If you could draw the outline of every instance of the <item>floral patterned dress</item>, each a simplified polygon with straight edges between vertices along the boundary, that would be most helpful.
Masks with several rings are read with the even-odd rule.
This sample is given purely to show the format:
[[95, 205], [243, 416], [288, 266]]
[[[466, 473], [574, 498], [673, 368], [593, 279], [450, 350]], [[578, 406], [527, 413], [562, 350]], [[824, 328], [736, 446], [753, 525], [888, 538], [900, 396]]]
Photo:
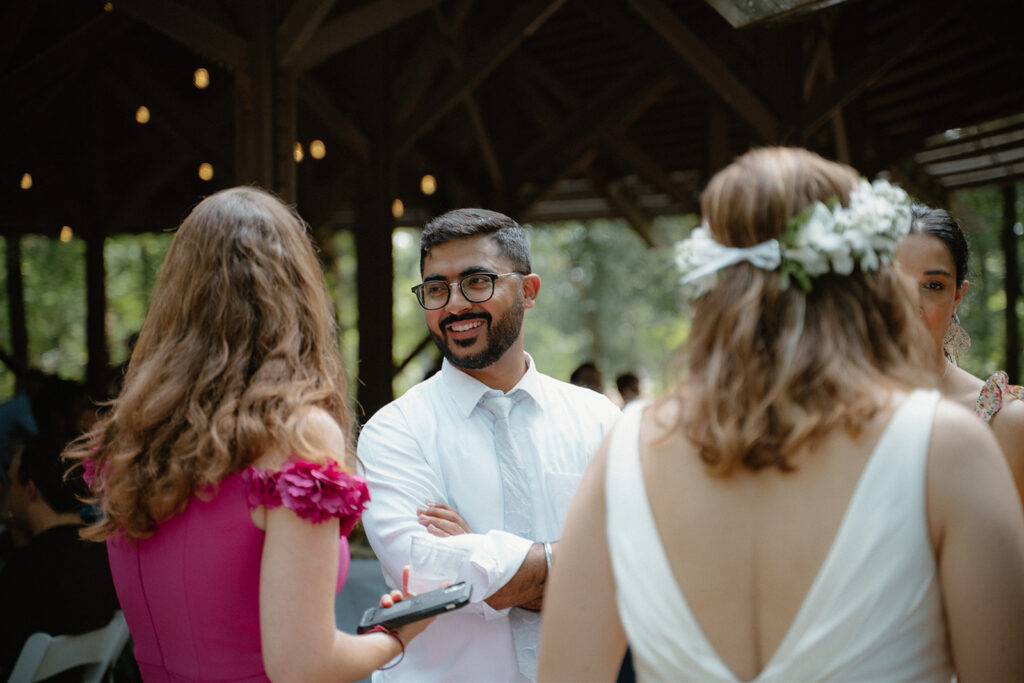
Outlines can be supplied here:
[[1001, 408], [1005, 398], [1012, 397], [1024, 401], [1024, 386], [1010, 384], [1007, 373], [999, 370], [987, 379], [976, 402], [975, 413], [988, 424], [992, 418]]

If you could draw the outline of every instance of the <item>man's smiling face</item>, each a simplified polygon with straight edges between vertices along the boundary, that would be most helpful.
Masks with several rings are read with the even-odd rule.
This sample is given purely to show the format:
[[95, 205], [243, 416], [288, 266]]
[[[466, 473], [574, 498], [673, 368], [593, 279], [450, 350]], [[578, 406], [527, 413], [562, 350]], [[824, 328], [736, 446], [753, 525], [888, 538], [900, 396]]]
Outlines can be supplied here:
[[[479, 369], [489, 366], [502, 357], [521, 335], [525, 308], [522, 278], [515, 276], [499, 277], [494, 283], [494, 294], [489, 300], [477, 303], [467, 301], [458, 285], [451, 287], [448, 303], [440, 309], [425, 311], [427, 326], [433, 340], [443, 354], [453, 365], [465, 369]], [[497, 242], [489, 235], [479, 235], [434, 246], [423, 261], [423, 281], [437, 280], [452, 283], [474, 273], [508, 273], [511, 269], [510, 261], [502, 256]]]

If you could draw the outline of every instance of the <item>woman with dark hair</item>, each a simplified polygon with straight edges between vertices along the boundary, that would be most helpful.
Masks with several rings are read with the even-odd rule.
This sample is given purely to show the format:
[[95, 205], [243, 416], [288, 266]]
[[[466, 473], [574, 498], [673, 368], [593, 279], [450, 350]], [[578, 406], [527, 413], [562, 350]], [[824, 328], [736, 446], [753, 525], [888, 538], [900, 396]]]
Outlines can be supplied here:
[[889, 262], [910, 218], [907, 195], [887, 183], [859, 180], [854, 170], [801, 149], [768, 148], [751, 151], [714, 176], [701, 198], [705, 226], [696, 229], [678, 252], [688, 283], [697, 287], [690, 334], [683, 348], [684, 376], [664, 398], [629, 405], [591, 464], [571, 506], [546, 592], [539, 680], [612, 680], [628, 641], [638, 680], [929, 680], [1022, 680], [1024, 674], [1024, 521], [994, 436], [971, 413], [921, 386], [930, 380], [922, 328], [909, 285]]
[[998, 371], [984, 381], [957, 366], [957, 358], [969, 348], [970, 338], [960, 325], [956, 312], [968, 288], [968, 244], [958, 221], [945, 210], [914, 206], [910, 231], [897, 248], [896, 257], [901, 269], [916, 281], [919, 289], [921, 316], [930, 333], [931, 341], [929, 346], [933, 367], [939, 376], [939, 388], [944, 396], [972, 410], [990, 425], [1010, 466], [1019, 495], [1024, 499], [1024, 387], [1010, 384], [1006, 372]]
[[396, 657], [427, 622], [417, 622], [394, 631], [356, 636], [336, 631], [333, 597], [346, 578], [349, 560], [346, 537], [369, 499], [364, 480], [352, 475], [351, 422], [332, 309], [305, 222], [275, 197], [254, 187], [239, 187], [215, 193], [198, 204], [180, 226], [168, 251], [121, 390], [95, 428], [74, 443], [65, 455], [82, 461], [103, 516], [82, 533], [85, 538], [107, 543], [115, 586], [134, 641], [134, 652], [145, 681], [356, 680]]

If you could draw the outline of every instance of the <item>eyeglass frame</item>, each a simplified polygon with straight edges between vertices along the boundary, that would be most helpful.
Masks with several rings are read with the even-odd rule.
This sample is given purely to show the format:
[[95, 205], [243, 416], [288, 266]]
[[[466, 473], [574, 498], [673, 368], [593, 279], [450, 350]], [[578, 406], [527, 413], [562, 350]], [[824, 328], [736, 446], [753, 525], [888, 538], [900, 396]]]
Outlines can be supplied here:
[[[415, 295], [417, 301], [424, 310], [438, 310], [448, 305], [451, 300], [452, 288], [457, 285], [464, 299], [471, 303], [483, 303], [493, 298], [497, 280], [502, 277], [516, 275], [525, 278], [526, 274], [514, 271], [503, 273], [497, 273], [485, 271], [480, 271], [467, 274], [455, 281], [450, 282], [442, 279], [428, 280], [412, 287], [410, 291]], [[491, 280], [491, 290], [489, 295], [482, 299], [471, 299], [462, 285], [467, 279], [480, 276], [487, 277]], [[444, 302], [435, 307], [427, 307], [423, 293], [424, 287], [429, 284], [445, 284], [447, 294]]]

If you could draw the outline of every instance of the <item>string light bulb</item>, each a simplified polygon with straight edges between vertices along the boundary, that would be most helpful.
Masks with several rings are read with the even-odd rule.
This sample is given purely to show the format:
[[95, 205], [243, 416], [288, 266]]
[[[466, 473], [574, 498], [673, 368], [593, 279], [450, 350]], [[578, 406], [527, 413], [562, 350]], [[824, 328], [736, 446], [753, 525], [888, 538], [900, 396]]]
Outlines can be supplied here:
[[196, 69], [193, 76], [193, 83], [197, 89], [204, 89], [208, 87], [210, 83], [210, 75], [207, 69], [201, 67]]
[[401, 199], [397, 198], [392, 202], [392, 214], [395, 219], [400, 218], [404, 213], [404, 205]]
[[149, 122], [150, 118], [150, 112], [148, 108], [144, 105], [137, 108], [135, 115], [135, 120], [140, 124], [145, 124]]
[[301, 142], [296, 141], [293, 146], [293, 157], [295, 162], [297, 163], [301, 162], [304, 158], [304, 153], [303, 148]]
[[204, 162], [200, 164], [198, 171], [198, 177], [204, 181], [209, 181], [213, 178], [214, 174], [214, 170], [212, 164]]
[[325, 143], [319, 139], [313, 139], [309, 145], [309, 152], [312, 158], [319, 160], [324, 158], [326, 154], [326, 150]]
[[31, 188], [33, 184], [33, 179], [30, 173], [26, 172], [23, 175], [20, 181], [20, 188], [23, 190], [27, 190]]
[[421, 178], [420, 187], [422, 193], [428, 196], [433, 195], [437, 189], [437, 184], [436, 179], [433, 175], [427, 174]]
[[63, 243], [70, 242], [73, 236], [73, 231], [71, 227], [67, 225], [63, 225], [60, 231], [59, 240]]

